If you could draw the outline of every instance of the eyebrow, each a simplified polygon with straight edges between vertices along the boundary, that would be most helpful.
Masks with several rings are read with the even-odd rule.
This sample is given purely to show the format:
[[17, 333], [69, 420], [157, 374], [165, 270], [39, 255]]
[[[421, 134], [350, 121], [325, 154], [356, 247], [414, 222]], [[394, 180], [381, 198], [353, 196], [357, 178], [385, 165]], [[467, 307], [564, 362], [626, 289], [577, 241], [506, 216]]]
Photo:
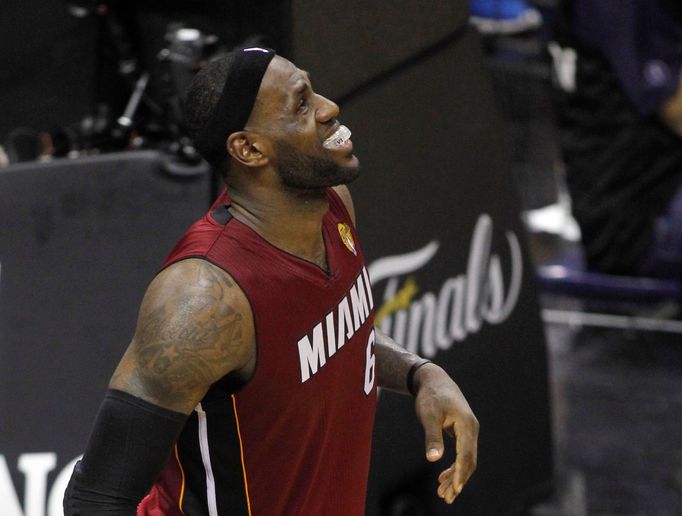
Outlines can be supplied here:
[[307, 90], [312, 90], [311, 83], [311, 77], [310, 73], [305, 70], [301, 70], [308, 80], [308, 82], [300, 82], [300, 79], [296, 80], [298, 84], [293, 90], [294, 97], [297, 97], [302, 94]]
[[308, 83], [302, 82], [304, 83], [300, 83], [293, 90], [296, 95], [298, 95], [304, 92], [309, 89], [311, 89], [309, 83]]

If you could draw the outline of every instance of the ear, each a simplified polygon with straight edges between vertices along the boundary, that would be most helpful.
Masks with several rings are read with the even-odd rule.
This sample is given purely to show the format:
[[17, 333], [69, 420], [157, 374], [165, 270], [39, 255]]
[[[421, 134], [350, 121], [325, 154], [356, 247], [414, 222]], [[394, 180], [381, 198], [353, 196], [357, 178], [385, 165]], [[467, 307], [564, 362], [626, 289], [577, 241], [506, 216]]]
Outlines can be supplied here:
[[266, 165], [269, 162], [268, 153], [269, 146], [267, 140], [260, 134], [248, 131], [239, 131], [229, 135], [226, 144], [228, 152], [232, 157], [242, 164], [249, 167], [258, 167]]

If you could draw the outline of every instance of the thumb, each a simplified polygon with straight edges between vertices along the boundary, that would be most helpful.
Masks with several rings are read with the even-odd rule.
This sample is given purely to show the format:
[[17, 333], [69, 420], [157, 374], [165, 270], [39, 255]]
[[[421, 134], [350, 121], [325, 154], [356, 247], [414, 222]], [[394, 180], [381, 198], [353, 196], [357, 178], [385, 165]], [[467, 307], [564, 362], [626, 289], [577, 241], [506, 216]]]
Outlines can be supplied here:
[[423, 423], [425, 434], [425, 440], [426, 456], [427, 460], [431, 462], [439, 460], [442, 457], [444, 448], [443, 442], [442, 431], [439, 425], [434, 422], [427, 421]]

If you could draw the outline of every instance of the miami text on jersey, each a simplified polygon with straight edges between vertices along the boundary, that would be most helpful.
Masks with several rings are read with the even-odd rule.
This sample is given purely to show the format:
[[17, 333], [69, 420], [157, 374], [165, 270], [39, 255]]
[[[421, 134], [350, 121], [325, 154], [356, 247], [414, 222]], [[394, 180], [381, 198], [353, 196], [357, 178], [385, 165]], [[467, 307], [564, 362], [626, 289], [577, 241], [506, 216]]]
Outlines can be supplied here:
[[374, 305], [368, 273], [364, 266], [356, 280], [334, 310], [330, 311], [325, 317], [314, 326], [312, 330], [298, 341], [298, 348], [302, 383], [306, 381], [328, 362], [326, 361], [344, 346], [367, 319]]

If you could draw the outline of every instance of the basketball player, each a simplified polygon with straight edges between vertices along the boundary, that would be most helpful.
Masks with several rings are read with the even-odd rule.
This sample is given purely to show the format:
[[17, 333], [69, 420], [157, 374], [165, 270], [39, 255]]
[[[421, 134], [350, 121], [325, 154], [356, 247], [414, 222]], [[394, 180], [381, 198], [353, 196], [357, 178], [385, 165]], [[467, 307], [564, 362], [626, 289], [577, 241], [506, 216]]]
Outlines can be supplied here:
[[456, 437], [456, 461], [439, 475], [438, 495], [451, 504], [476, 467], [478, 423], [459, 388], [439, 366], [407, 352], [373, 326], [374, 305], [347, 184], [358, 176], [359, 168], [348, 130], [337, 121], [338, 106], [313, 91], [308, 74], [268, 49], [240, 49], [208, 65], [196, 76], [187, 98], [188, 121], [203, 157], [223, 171], [227, 189], [204, 217], [194, 224], [173, 250], [142, 301], [135, 335], [112, 377], [83, 458], [75, 468], [65, 498], [65, 515], [302, 515], [347, 516], [363, 514], [377, 386], [413, 394], [426, 439], [426, 459], [432, 462], [443, 457], [443, 429]]

